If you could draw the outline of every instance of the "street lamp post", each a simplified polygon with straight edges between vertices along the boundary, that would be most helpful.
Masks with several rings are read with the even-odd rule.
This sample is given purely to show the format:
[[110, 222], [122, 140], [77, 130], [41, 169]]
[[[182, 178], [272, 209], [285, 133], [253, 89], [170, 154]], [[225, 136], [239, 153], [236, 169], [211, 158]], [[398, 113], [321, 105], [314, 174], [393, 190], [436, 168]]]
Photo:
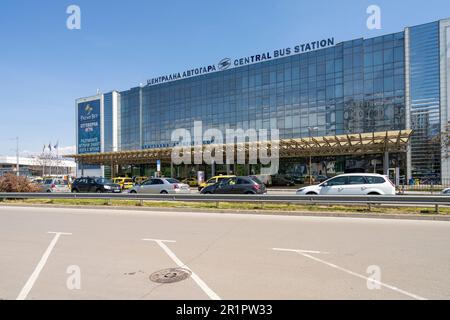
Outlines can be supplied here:
[[[312, 179], [312, 152], [310, 147], [309, 162], [309, 177], [310, 185], [312, 185], [313, 184]], [[310, 143], [312, 140], [312, 133], [319, 130], [319, 128], [317, 127], [308, 127]]]

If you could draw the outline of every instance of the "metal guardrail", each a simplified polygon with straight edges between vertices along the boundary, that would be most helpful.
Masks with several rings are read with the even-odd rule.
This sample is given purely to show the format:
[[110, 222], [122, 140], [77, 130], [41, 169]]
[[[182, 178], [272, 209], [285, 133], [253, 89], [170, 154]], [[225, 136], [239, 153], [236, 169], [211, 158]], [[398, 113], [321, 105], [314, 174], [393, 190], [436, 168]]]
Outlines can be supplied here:
[[450, 196], [403, 196], [317, 196], [279, 195], [211, 195], [189, 194], [160, 195], [138, 194], [101, 194], [63, 193], [0, 193], [0, 199], [83, 199], [118, 200], [151, 201], [168, 201], [191, 202], [203, 202], [258, 203], [279, 203], [319, 205], [319, 204], [330, 205], [334, 204], [355, 205], [390, 205], [394, 206], [405, 205], [412, 205], [420, 207], [436, 206], [437, 210], [439, 206], [450, 206]]

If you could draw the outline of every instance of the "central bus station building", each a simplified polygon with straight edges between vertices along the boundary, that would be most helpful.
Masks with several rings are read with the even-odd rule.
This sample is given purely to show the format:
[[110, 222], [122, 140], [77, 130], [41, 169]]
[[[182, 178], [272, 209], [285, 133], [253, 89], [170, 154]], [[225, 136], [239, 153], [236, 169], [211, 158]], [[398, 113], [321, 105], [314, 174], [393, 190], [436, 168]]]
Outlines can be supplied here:
[[[70, 156], [77, 161], [77, 175], [110, 177], [121, 176], [152, 176], [159, 168], [165, 176], [184, 177], [196, 176], [197, 171], [204, 171], [207, 177], [221, 173], [260, 174], [261, 165], [237, 165], [235, 161], [221, 165], [174, 165], [170, 156], [175, 145], [171, 134], [178, 129], [192, 129], [195, 122], [201, 121], [205, 130], [214, 128], [224, 132], [229, 129], [279, 130], [279, 137], [276, 143], [280, 158], [279, 174], [332, 176], [346, 172], [374, 172], [395, 175], [396, 180], [433, 179], [436, 183], [450, 180], [450, 164], [447, 139], [450, 117], [450, 18], [407, 28], [400, 32], [372, 38], [337, 42], [333, 38], [316, 41], [315, 50], [306, 44], [244, 58], [226, 58], [212, 65], [149, 80], [147, 84], [124, 91], [116, 91], [78, 99], [76, 103], [77, 154]], [[248, 153], [251, 148], [261, 148], [261, 144], [248, 141], [235, 146], [236, 150]], [[215, 141], [205, 141], [204, 147], [192, 145], [192, 157]]]

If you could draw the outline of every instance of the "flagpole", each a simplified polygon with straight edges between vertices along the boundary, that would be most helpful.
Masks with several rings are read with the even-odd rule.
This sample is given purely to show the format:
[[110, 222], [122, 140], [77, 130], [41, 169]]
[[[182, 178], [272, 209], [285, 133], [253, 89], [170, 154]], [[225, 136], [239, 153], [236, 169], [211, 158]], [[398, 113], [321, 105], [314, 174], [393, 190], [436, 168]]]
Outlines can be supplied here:
[[45, 176], [45, 161], [46, 163], [45, 158], [45, 144], [44, 146], [41, 159], [42, 161], [42, 178], [46, 177]]
[[53, 157], [52, 152], [52, 146], [50, 141], [49, 146], [49, 152], [50, 150], [49, 156], [50, 164], [49, 168], [50, 172], [49, 176], [51, 177], [52, 175]]
[[57, 177], [59, 174], [59, 170], [60, 172], [59, 168], [60, 164], [59, 159], [59, 141], [56, 146], [57, 158], [57, 163], [56, 161], [57, 169]]

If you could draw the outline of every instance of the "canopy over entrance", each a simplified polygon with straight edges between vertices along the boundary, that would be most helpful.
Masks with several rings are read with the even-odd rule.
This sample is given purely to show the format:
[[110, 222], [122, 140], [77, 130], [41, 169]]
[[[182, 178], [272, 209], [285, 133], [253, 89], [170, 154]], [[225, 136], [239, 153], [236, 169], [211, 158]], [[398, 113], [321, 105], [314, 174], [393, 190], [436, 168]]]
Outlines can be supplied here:
[[[371, 133], [355, 134], [321, 137], [297, 139], [284, 139], [276, 142], [249, 142], [235, 145], [235, 155], [239, 152], [245, 152], [248, 160], [249, 154], [249, 150], [256, 150], [261, 151], [269, 149], [275, 150], [277, 143], [280, 159], [325, 156], [357, 155], [372, 154], [397, 153], [406, 152], [408, 144], [412, 134], [412, 130], [405, 130], [401, 131], [390, 131]], [[79, 164], [100, 165], [134, 165], [154, 163], [159, 160], [165, 163], [171, 163], [172, 151], [175, 148], [158, 148], [156, 149], [103, 153], [70, 155], [64, 156], [67, 158], [74, 158]], [[215, 145], [205, 145], [199, 148], [194, 146], [189, 147], [192, 158], [195, 154], [202, 153], [206, 148], [211, 149]], [[221, 147], [226, 151], [227, 145], [216, 146]], [[201, 148], [203, 151], [197, 150]]]

